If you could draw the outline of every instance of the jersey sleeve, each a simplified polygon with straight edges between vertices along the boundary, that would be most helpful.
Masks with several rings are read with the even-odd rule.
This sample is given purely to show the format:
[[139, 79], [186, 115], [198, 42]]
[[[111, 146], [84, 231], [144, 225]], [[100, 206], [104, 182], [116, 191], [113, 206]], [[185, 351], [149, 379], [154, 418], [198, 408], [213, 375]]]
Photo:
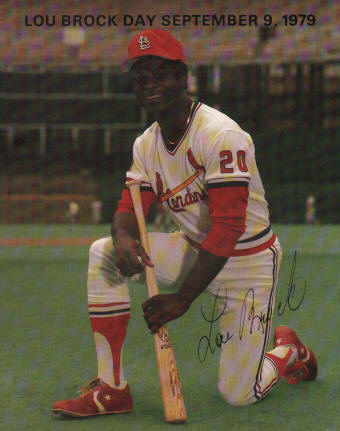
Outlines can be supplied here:
[[244, 233], [246, 226], [245, 222], [249, 193], [248, 189], [250, 178], [250, 172], [248, 167], [252, 163], [253, 153], [252, 141], [239, 132], [228, 131], [220, 134], [216, 140], [207, 146], [204, 156], [205, 160], [205, 179], [208, 191], [209, 201], [209, 213], [212, 221], [212, 225], [202, 245], [202, 248], [217, 256], [230, 257], [240, 236]]
[[240, 132], [228, 130], [220, 133], [215, 140], [206, 144], [203, 150], [203, 156], [205, 171], [205, 181], [208, 185], [235, 182], [240, 185], [249, 183], [250, 179], [250, 172], [249, 167], [254, 156], [254, 148], [250, 136]]
[[[138, 137], [135, 142], [133, 149], [133, 156], [132, 163], [129, 169], [126, 174], [126, 181], [135, 180], [140, 182], [141, 196], [142, 204], [145, 218], [151, 206], [154, 201], [155, 201], [156, 197], [152, 189], [151, 184], [148, 177], [144, 167], [145, 165], [143, 161], [142, 153], [141, 149], [142, 143], [142, 137]], [[126, 186], [122, 191], [120, 200], [115, 214], [122, 212], [127, 212], [134, 213], [133, 205], [131, 196], [130, 192]]]
[[139, 181], [143, 187], [148, 185], [151, 189], [151, 184], [145, 169], [146, 164], [143, 149], [143, 136], [139, 136], [135, 141], [133, 148], [133, 156], [131, 165], [126, 174], [127, 179], [131, 179]]

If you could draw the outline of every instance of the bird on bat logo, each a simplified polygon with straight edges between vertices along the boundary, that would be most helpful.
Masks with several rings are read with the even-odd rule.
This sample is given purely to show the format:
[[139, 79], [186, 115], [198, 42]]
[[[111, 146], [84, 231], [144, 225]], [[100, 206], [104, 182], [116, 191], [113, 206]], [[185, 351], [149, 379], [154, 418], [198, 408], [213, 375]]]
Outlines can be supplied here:
[[156, 172], [156, 183], [157, 195], [159, 199], [164, 195], [163, 187], [163, 182], [159, 173], [160, 172]]
[[187, 155], [189, 162], [196, 171], [201, 171], [199, 170], [204, 169], [203, 165], [199, 165], [195, 158], [191, 149], [190, 147], [187, 152]]

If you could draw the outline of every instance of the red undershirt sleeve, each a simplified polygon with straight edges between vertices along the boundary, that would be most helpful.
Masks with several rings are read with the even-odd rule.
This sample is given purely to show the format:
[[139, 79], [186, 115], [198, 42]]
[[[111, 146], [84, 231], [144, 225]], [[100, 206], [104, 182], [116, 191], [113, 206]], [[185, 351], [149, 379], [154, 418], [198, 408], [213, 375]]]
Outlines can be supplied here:
[[[115, 215], [119, 213], [124, 212], [134, 213], [133, 205], [130, 192], [127, 188], [123, 188], [121, 195], [121, 198], [118, 203], [117, 209]], [[141, 186], [141, 197], [144, 215], [146, 217], [153, 202], [155, 201], [156, 197], [151, 187], [147, 186]]]
[[245, 222], [249, 191], [247, 184], [238, 185], [230, 181], [229, 183], [223, 183], [208, 184], [209, 206], [209, 211], [212, 222], [212, 225], [202, 245], [202, 248], [215, 255], [223, 257], [230, 257], [233, 253], [234, 248], [238, 240], [245, 230], [246, 226]]

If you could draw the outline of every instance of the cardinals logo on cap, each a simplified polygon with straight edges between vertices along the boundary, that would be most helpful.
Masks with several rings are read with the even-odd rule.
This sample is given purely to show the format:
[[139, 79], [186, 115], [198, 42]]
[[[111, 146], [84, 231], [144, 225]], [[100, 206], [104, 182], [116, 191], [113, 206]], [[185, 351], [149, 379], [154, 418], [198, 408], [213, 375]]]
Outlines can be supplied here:
[[141, 35], [139, 39], [138, 40], [139, 46], [141, 51], [142, 50], [147, 49], [151, 47], [151, 44], [149, 38], [146, 36]]

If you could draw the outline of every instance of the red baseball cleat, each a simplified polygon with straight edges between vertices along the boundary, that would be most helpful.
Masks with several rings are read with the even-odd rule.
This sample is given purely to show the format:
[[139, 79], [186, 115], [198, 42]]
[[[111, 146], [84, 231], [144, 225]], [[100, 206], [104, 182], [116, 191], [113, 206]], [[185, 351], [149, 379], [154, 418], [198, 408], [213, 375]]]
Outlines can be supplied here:
[[279, 326], [275, 329], [274, 336], [274, 347], [288, 345], [293, 345], [297, 348], [298, 358], [293, 366], [285, 370], [283, 376], [289, 384], [293, 385], [302, 380], [307, 380], [312, 381], [317, 377], [318, 367], [316, 358], [312, 351], [302, 343], [295, 332], [290, 328], [286, 326]]
[[69, 415], [79, 417], [85, 417], [97, 415], [108, 414], [126, 413], [132, 411], [133, 407], [132, 399], [128, 385], [123, 389], [116, 389], [111, 387], [99, 378], [96, 378], [80, 389], [81, 394], [74, 398], [55, 402], [52, 408], [52, 411], [57, 414]]

